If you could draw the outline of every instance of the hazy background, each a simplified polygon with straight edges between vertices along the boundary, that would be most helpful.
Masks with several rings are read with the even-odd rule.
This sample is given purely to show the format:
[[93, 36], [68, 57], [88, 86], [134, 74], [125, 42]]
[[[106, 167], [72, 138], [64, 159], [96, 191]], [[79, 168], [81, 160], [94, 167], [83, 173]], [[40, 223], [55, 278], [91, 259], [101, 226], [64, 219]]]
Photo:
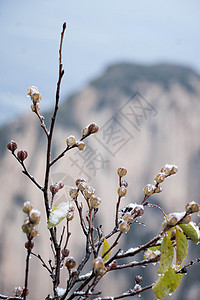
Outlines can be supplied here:
[[58, 46], [61, 27], [63, 22], [67, 22], [67, 32], [64, 42], [64, 56], [63, 60], [66, 74], [63, 81], [62, 95], [66, 96], [82, 87], [92, 78], [102, 72], [108, 64], [120, 61], [133, 61], [148, 64], [163, 61], [167, 61], [189, 65], [199, 71], [200, 67], [199, 55], [200, 51], [200, 41], [199, 37], [200, 27], [199, 16], [200, 4], [198, 0], [189, 1], [185, 0], [167, 0], [137, 1], [133, 0], [119, 1], [114, 0], [106, 1], [83, 0], [77, 1], [60, 0], [56, 1], [48, 0], [39, 1], [15, 0], [0, 0], [0, 38], [1, 44], [0, 49], [1, 53], [0, 86], [0, 124], [6, 122], [25, 111], [29, 110], [26, 100], [26, 90], [31, 84], [39, 87], [44, 99], [43, 105], [50, 106], [54, 98], [57, 75]]

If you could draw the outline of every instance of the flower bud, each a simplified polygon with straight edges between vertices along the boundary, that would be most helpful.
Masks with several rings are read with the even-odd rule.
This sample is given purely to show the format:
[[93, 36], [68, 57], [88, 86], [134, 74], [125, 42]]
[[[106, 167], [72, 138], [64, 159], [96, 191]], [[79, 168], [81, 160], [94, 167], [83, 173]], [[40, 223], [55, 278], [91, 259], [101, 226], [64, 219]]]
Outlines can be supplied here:
[[31, 100], [32, 100], [34, 104], [38, 104], [42, 99], [42, 95], [40, 93], [36, 93], [31, 96]]
[[160, 251], [158, 249], [157, 251], [153, 251], [149, 249], [145, 252], [145, 258], [148, 259], [153, 259], [158, 255], [160, 255]]
[[40, 220], [40, 215], [41, 215], [39, 211], [34, 209], [32, 209], [30, 213], [30, 217], [29, 218], [31, 223], [35, 225], [39, 224]]
[[192, 218], [191, 215], [187, 215], [181, 222], [181, 224], [189, 224], [187, 223], [191, 222]]
[[99, 128], [97, 124], [96, 123], [92, 123], [88, 125], [88, 130], [90, 134], [93, 134], [98, 132], [99, 130]]
[[30, 241], [27, 241], [25, 244], [25, 248], [29, 250], [33, 249], [34, 247], [34, 242]]
[[144, 194], [147, 196], [149, 196], [153, 194], [155, 190], [156, 189], [154, 185], [150, 184], [148, 184], [144, 187], [143, 191], [144, 189]]
[[33, 224], [31, 224], [25, 223], [27, 224], [23, 224], [22, 227], [22, 231], [26, 234], [30, 234], [33, 228]]
[[59, 189], [62, 189], [64, 187], [64, 183], [61, 181], [59, 182], [58, 183]]
[[61, 252], [63, 256], [64, 257], [68, 257], [70, 252], [68, 249], [62, 249]]
[[23, 206], [23, 209], [22, 209], [24, 213], [25, 213], [29, 214], [33, 208], [33, 205], [28, 201], [26, 201]]
[[115, 260], [114, 260], [111, 265], [111, 270], [115, 270], [117, 268], [118, 262]]
[[178, 222], [178, 221], [177, 217], [172, 214], [168, 214], [170, 215], [167, 215], [166, 221], [167, 223], [167, 225], [172, 226], [176, 225]]
[[55, 195], [59, 190], [59, 184], [55, 183], [55, 184], [50, 185], [50, 190], [53, 195]]
[[156, 193], [159, 193], [163, 191], [163, 190], [161, 186], [160, 186], [156, 187], [157, 188], [153, 191]]
[[66, 140], [67, 146], [70, 147], [74, 146], [76, 144], [76, 140], [74, 136], [72, 135], [70, 135]]
[[132, 221], [133, 217], [131, 213], [129, 212], [127, 212], [123, 215], [122, 219], [126, 222], [128, 223]]
[[34, 86], [32, 86], [28, 88], [27, 91], [27, 96], [30, 96], [32, 101], [34, 102], [32, 103], [36, 103], [35, 104], [41, 101], [42, 97], [38, 90], [38, 88]]
[[136, 276], [135, 277], [135, 281], [138, 285], [141, 281], [142, 282], [143, 279], [142, 276], [138, 275]]
[[29, 293], [29, 290], [27, 288], [25, 292], [25, 287], [23, 290], [23, 295], [24, 293], [27, 297]]
[[168, 176], [176, 174], [178, 171], [178, 167], [175, 165], [171, 165], [167, 164], [162, 168], [161, 169], [161, 173], [165, 173], [165, 176]]
[[93, 260], [93, 264], [94, 272], [97, 276], [101, 276], [105, 274], [106, 270], [104, 262], [102, 258], [101, 257], [97, 257], [97, 258]]
[[145, 208], [141, 207], [141, 205], [139, 205], [135, 207], [133, 211], [134, 214], [139, 217], [140, 215], [141, 217], [144, 213], [144, 209]]
[[171, 170], [171, 175], [173, 175], [177, 173], [178, 171], [178, 167], [175, 165], [174, 164]]
[[90, 206], [93, 208], [95, 208], [99, 206], [101, 202], [101, 198], [96, 196], [96, 195], [93, 194], [90, 198]]
[[85, 179], [81, 178], [80, 178], [76, 180], [76, 183], [75, 181], [77, 188], [79, 184], [81, 182], [86, 182]]
[[120, 197], [124, 197], [126, 195], [127, 191], [127, 190], [124, 186], [120, 186], [122, 187], [119, 187], [117, 191], [119, 196]]
[[35, 238], [38, 234], [38, 231], [34, 226], [31, 232], [31, 237]]
[[21, 296], [23, 292], [23, 288], [21, 287], [15, 287], [13, 291], [15, 295], [15, 296], [20, 297]]
[[87, 186], [86, 182], [84, 181], [80, 181], [78, 184], [78, 189], [82, 191], [85, 190], [85, 189]]
[[76, 199], [78, 195], [78, 189], [76, 187], [72, 187], [69, 191], [69, 194], [72, 199]]
[[76, 144], [79, 150], [82, 151], [85, 149], [85, 143], [81, 141], [78, 141]]
[[28, 156], [28, 155], [27, 151], [23, 150], [21, 150], [17, 152], [17, 157], [20, 161], [24, 161]]
[[194, 202], [188, 202], [185, 207], [186, 212], [189, 213], [194, 213], [199, 211], [199, 206], [196, 202], [192, 201]]
[[88, 127], [86, 127], [82, 129], [81, 134], [82, 132], [82, 137], [84, 137], [88, 136], [89, 132]]
[[76, 261], [72, 258], [74, 257], [70, 257], [68, 258], [67, 258], [65, 262], [65, 266], [66, 266], [68, 270], [70, 270], [76, 267]]
[[84, 191], [84, 196], [87, 198], [85, 199], [90, 199], [93, 194], [95, 193], [95, 189], [93, 187], [89, 186], [90, 187], [86, 187], [86, 189]]
[[70, 212], [69, 212], [66, 218], [67, 218], [67, 221], [69, 221], [73, 220], [74, 216], [74, 212], [72, 211]]
[[127, 174], [127, 170], [124, 168], [118, 168], [117, 172], [120, 178], [121, 177], [122, 177], [126, 175]]
[[165, 174], [163, 173], [158, 173], [155, 178], [156, 179], [154, 179], [156, 183], [162, 183], [165, 179]]
[[119, 228], [120, 232], [125, 233], [129, 231], [130, 230], [130, 226], [127, 222], [123, 221], [121, 223], [120, 221]]
[[12, 152], [14, 152], [17, 148], [17, 143], [15, 141], [11, 140], [12, 141], [7, 144], [7, 149], [11, 151]]
[[27, 91], [27, 96], [31, 96], [33, 94], [40, 91], [38, 89], [36, 86], [32, 86], [28, 88]]

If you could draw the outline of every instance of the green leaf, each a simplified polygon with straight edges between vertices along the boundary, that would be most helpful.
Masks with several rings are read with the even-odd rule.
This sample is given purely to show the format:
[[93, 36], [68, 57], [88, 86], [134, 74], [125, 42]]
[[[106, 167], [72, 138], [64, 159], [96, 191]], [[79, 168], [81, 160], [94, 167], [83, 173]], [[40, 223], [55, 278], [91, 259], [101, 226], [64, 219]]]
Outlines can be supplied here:
[[49, 217], [48, 223], [48, 227], [49, 229], [56, 226], [57, 225], [68, 215], [70, 208], [70, 203], [68, 200], [67, 202], [63, 202], [59, 203], [53, 207]]
[[[110, 248], [110, 247], [106, 239], [104, 238], [103, 248], [102, 251], [102, 255], [100, 256], [103, 256]], [[104, 257], [103, 260], [105, 262], [110, 258], [111, 252], [110, 250]]]
[[[155, 251], [160, 251], [160, 247], [162, 246], [159, 245], [157, 246], [150, 247], [145, 251], [144, 255], [144, 259], [154, 258], [153, 257], [154, 255], [155, 257], [158, 253]], [[152, 252], [152, 258], [151, 255], [151, 251]]]
[[173, 257], [174, 252], [172, 243], [167, 234], [163, 239], [161, 243], [161, 250], [160, 248], [161, 253], [161, 257], [159, 266], [158, 270], [158, 274], [164, 274], [168, 269], [171, 264]]
[[176, 264], [180, 265], [185, 257], [187, 256], [187, 252], [188, 242], [186, 237], [184, 233], [177, 228], [176, 229]]
[[170, 293], [172, 293], [177, 289], [180, 284], [181, 280], [183, 276], [182, 274], [176, 274], [172, 267], [168, 267], [170, 268], [164, 274], [159, 277], [157, 281], [154, 285], [152, 289], [154, 293], [157, 297], [159, 299], [161, 299], [166, 296]]
[[193, 241], [197, 244], [198, 243], [199, 235], [199, 230], [196, 224], [192, 222], [191, 222], [187, 224], [179, 224], [179, 225], [183, 231], [186, 235], [187, 236]]

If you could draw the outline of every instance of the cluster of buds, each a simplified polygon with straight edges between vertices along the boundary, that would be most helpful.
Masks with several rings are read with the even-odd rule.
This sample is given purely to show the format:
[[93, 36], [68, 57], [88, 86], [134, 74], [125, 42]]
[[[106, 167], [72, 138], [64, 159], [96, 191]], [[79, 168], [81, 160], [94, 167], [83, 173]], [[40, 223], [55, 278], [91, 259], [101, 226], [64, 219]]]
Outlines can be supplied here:
[[156, 175], [154, 179], [155, 185], [151, 184], [147, 184], [144, 188], [144, 192], [145, 196], [149, 197], [150, 196], [155, 193], [159, 193], [162, 192], [162, 188], [160, 185], [165, 179], [166, 178], [177, 173], [178, 169], [179, 168], [175, 165], [171, 165], [167, 164], [165, 166], [161, 168], [160, 172]]
[[82, 129], [81, 134], [82, 132], [82, 137], [84, 138], [90, 135], [90, 134], [94, 134], [98, 132], [99, 130], [99, 128], [97, 124], [96, 123], [92, 123]]
[[121, 167], [122, 168], [118, 168], [117, 172], [119, 177], [120, 177], [120, 186], [117, 191], [118, 195], [120, 198], [125, 196], [127, 192], [127, 190], [128, 184], [126, 180], [121, 180], [121, 178], [125, 176], [127, 174], [127, 170], [126, 169]]
[[66, 139], [66, 142], [68, 148], [76, 147], [81, 151], [85, 149], [85, 143], [81, 141], [76, 141], [76, 140], [75, 136], [71, 135]]
[[28, 201], [24, 203], [22, 211], [27, 214], [27, 216], [24, 221], [24, 223], [22, 226], [22, 230], [27, 236], [28, 240], [29, 241], [25, 243], [25, 247], [27, 248], [31, 248], [31, 250], [34, 246], [34, 243], [30, 241], [38, 235], [38, 231], [36, 227], [39, 224], [40, 220], [40, 213], [38, 210], [34, 209], [32, 204]]
[[103, 259], [100, 257], [98, 257], [93, 260], [93, 264], [94, 272], [96, 276], [102, 276], [106, 273], [106, 269]]
[[186, 211], [177, 213], [178, 212], [171, 213], [166, 216], [164, 221], [162, 225], [163, 229], [167, 228], [167, 226], [170, 227], [172, 227], [178, 224], [187, 224], [191, 222], [192, 220], [191, 214], [193, 213], [197, 213], [198, 217], [200, 213], [200, 204], [199, 206], [196, 202], [192, 201], [193, 202], [188, 202], [185, 207], [185, 210]]
[[121, 220], [119, 226], [120, 233], [121, 232], [128, 232], [130, 229], [130, 224], [133, 220], [133, 219], [137, 217], [141, 217], [144, 213], [144, 209], [143, 205], [135, 204], [137, 203], [130, 203], [129, 205], [125, 207], [122, 211], [122, 215]]
[[177, 225], [178, 224], [187, 224], [191, 222], [192, 220], [191, 214], [193, 213], [197, 213], [198, 216], [200, 216], [200, 207], [196, 202], [192, 201], [193, 202], [188, 202], [185, 207], [185, 212], [176, 213], [171, 213], [166, 216], [164, 221], [162, 224], [163, 229], [165, 229], [168, 227], [172, 227]]
[[[25, 150], [19, 150], [17, 153], [17, 157], [22, 163], [28, 156], [28, 152]], [[17, 148], [17, 143], [15, 141], [11, 140], [12, 141], [7, 144], [7, 149], [13, 153], [14, 153]]]
[[188, 202], [185, 207], [186, 212], [189, 213], [193, 213], [197, 212], [197, 214], [200, 210], [200, 204], [199, 206], [196, 202], [192, 201], [193, 202]]
[[178, 167], [175, 165], [171, 165], [167, 164], [162, 168], [161, 168], [160, 172], [165, 174], [165, 177], [170, 177], [168, 176], [175, 175], [178, 171]]
[[64, 187], [64, 183], [60, 181], [61, 182], [57, 182], [54, 184], [50, 185], [50, 190], [53, 196], [54, 195], [58, 192], [58, 191]]
[[79, 190], [81, 191], [83, 195], [86, 200], [90, 205], [91, 208], [97, 208], [101, 203], [101, 198], [97, 196], [96, 197], [95, 190], [92, 186], [87, 186], [87, 184], [85, 180], [81, 178], [76, 180], [77, 192], [77, 194]]
[[122, 211], [122, 217], [125, 221], [125, 218], [130, 218], [131, 215], [132, 219], [134, 217], [141, 217], [144, 213], [144, 206], [142, 205], [140, 205], [136, 203], [128, 203], [130, 204], [126, 206]]

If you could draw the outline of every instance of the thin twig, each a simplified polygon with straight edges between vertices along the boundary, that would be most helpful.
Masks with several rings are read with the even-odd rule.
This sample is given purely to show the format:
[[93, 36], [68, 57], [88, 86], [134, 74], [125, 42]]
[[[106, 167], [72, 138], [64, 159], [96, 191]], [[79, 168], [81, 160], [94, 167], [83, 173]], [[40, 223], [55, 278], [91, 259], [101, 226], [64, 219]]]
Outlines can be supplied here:
[[47, 130], [46, 126], [44, 122], [44, 117], [40, 115], [38, 108], [39, 107], [35, 104], [37, 103], [33, 103], [34, 107], [34, 111], [38, 117], [41, 123], [41, 127], [42, 127], [47, 137], [49, 136], [49, 134]]
[[31, 250], [30, 245], [31, 241], [29, 239], [28, 244], [27, 254], [26, 261], [25, 277], [25, 286], [23, 292], [23, 299], [26, 300], [27, 293], [28, 289], [28, 283], [29, 269], [29, 265]]
[[[154, 283], [152, 284], [147, 286], [138, 291], [130, 291], [132, 292], [126, 291], [128, 292], [121, 294], [123, 295], [118, 296], [110, 297], [110, 299], [115, 300], [116, 300], [128, 297], [137, 295], [141, 293], [146, 290], [151, 289], [153, 287]], [[97, 297], [99, 298], [95, 298], [94, 300], [109, 300], [109, 297]]]
[[12, 153], [17, 160], [21, 165], [23, 168], [22, 172], [38, 187], [42, 192], [44, 188], [36, 181], [34, 177], [30, 175], [30, 174], [27, 170], [25, 166], [23, 161], [22, 161], [16, 156], [14, 152], [12, 152]]
[[52, 272], [46, 264], [39, 254], [35, 254], [35, 253], [31, 251], [31, 254], [38, 258], [42, 263], [42, 266], [46, 268], [51, 275], [52, 273]]

